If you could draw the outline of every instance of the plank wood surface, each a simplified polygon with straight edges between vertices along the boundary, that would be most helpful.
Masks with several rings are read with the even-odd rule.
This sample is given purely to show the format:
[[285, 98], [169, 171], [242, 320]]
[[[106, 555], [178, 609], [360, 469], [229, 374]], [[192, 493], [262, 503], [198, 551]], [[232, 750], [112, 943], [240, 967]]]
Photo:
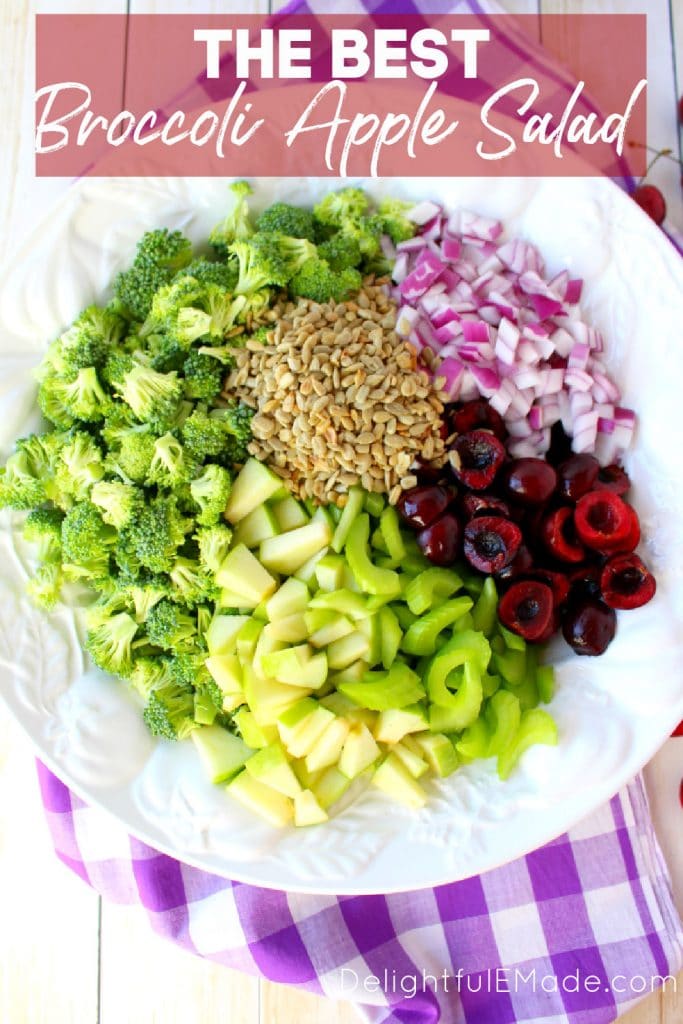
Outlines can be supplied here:
[[[359, 1019], [351, 1005], [326, 1001], [306, 993], [248, 977], [187, 955], [153, 934], [144, 915], [134, 908], [103, 905], [97, 896], [54, 858], [41, 811], [31, 748], [27, 740], [0, 705], [0, 1024], [213, 1024], [214, 1020], [234, 1024], [351, 1024]], [[31, 129], [33, 100], [32, 59], [34, 15], [39, 12], [180, 12], [199, 7], [204, 13], [223, 12], [232, 5], [216, 0], [202, 0], [201, 5], [185, 0], [31, 0], [0, 0], [0, 28], [3, 60], [0, 64], [0, 109], [2, 168], [0, 195], [0, 234], [5, 254], [11, 253], [69, 184], [63, 179], [34, 179]], [[670, 0], [541, 0], [508, 0], [502, 6], [518, 13], [647, 11], [650, 55], [649, 136], [651, 143], [680, 151], [675, 115], [675, 99], [683, 89], [683, 2]], [[677, 991], [656, 992], [620, 1019], [625, 1024], [679, 1024], [683, 1017], [683, 974]], [[678, 169], [662, 160], [652, 177], [667, 192], [673, 221], [683, 228]], [[266, 12], [268, 3], [235, 3], [241, 13]]]

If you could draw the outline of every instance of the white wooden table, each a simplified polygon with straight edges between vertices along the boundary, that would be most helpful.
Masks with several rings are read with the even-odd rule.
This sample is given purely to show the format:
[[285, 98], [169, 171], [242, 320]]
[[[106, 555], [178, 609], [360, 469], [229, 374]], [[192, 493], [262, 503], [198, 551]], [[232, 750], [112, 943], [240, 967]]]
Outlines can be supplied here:
[[[240, 1024], [347, 1024], [358, 1019], [352, 1008], [241, 975], [196, 959], [157, 938], [137, 910], [107, 905], [54, 859], [41, 813], [32, 752], [25, 738], [0, 706], [0, 1024], [210, 1024], [217, 1020]], [[33, 175], [32, 133], [33, 103], [33, 17], [42, 12], [125, 13], [185, 11], [267, 13], [267, 0], [236, 3], [201, 0], [0, 0], [0, 234], [5, 259], [10, 253], [69, 184], [64, 179], [36, 179]], [[649, 143], [681, 152], [676, 117], [676, 99], [683, 91], [683, 0], [504, 0], [503, 7], [515, 12], [635, 12], [648, 14]], [[655, 994], [623, 1018], [624, 1024], [679, 1024], [683, 1019], [683, 973], [679, 978], [678, 993]], [[683, 230], [679, 167], [662, 159], [650, 178], [666, 193], [672, 223]]]

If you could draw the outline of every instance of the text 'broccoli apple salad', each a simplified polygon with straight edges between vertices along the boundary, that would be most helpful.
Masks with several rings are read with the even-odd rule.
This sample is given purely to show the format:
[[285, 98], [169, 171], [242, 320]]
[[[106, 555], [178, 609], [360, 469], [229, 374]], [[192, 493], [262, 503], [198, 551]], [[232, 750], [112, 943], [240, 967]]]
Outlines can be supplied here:
[[231, 209], [210, 235], [207, 255], [197, 255], [181, 232], [158, 229], [143, 235], [130, 268], [117, 277], [109, 304], [90, 307], [49, 347], [36, 375], [45, 432], [20, 439], [0, 475], [0, 506], [27, 512], [22, 530], [39, 560], [27, 589], [34, 602], [47, 611], [89, 587], [87, 651], [98, 667], [122, 679], [144, 705], [144, 720], [153, 735], [171, 741], [191, 736], [212, 780], [273, 825], [318, 825], [370, 783], [413, 809], [426, 805], [431, 777], [446, 777], [474, 759], [493, 757], [503, 780], [530, 745], [557, 743], [556, 725], [540, 704], [551, 701], [553, 668], [542, 663], [543, 644], [559, 629], [577, 654], [601, 655], [615, 635], [617, 609], [634, 609], [652, 598], [656, 581], [636, 553], [641, 530], [621, 461], [635, 425], [604, 365], [602, 338], [579, 314], [581, 283], [565, 273], [548, 278], [539, 252], [524, 240], [504, 241], [500, 223], [465, 211], [445, 212], [436, 203], [385, 199], [376, 205], [357, 187], [332, 192], [311, 210], [279, 202], [255, 217], [249, 206], [250, 186], [240, 181], [231, 187]]

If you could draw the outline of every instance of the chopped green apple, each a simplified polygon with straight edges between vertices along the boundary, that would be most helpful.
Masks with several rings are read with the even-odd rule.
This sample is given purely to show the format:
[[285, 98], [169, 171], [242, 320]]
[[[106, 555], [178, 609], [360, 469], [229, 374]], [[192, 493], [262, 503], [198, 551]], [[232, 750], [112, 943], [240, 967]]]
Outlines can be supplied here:
[[314, 609], [305, 614], [306, 623], [310, 631], [312, 616], [326, 615], [330, 616], [327, 622], [321, 624], [310, 633], [309, 640], [312, 646], [318, 648], [325, 647], [337, 640], [339, 640], [353, 632], [355, 628], [354, 624], [347, 618], [336, 613], [332, 612], [327, 613], [319, 609]]
[[326, 812], [320, 805], [313, 792], [309, 790], [304, 790], [295, 795], [294, 800], [294, 824], [298, 827], [302, 827], [314, 825], [322, 823], [328, 820], [328, 816]]
[[248, 616], [232, 615], [215, 615], [211, 621], [205, 633], [207, 648], [210, 655], [216, 655], [231, 654], [235, 652], [236, 648], [237, 635], [250, 620]]
[[310, 772], [306, 766], [305, 759], [293, 759], [291, 763], [293, 770], [303, 789], [312, 789], [322, 777], [324, 773], [323, 771]]
[[254, 619], [249, 619], [242, 627], [236, 638], [236, 651], [238, 656], [242, 662], [251, 662], [261, 633], [265, 624]]
[[223, 782], [233, 777], [244, 765], [253, 754], [253, 750], [241, 739], [218, 726], [208, 726], [193, 730], [190, 734], [209, 777], [214, 784]]
[[309, 609], [323, 609], [335, 611], [350, 618], [354, 621], [367, 618], [368, 612], [365, 598], [345, 587], [332, 592], [319, 592], [309, 601]]
[[229, 552], [216, 574], [216, 583], [221, 587], [242, 596], [249, 606], [255, 607], [274, 593], [277, 587], [277, 581], [262, 565], [246, 546], [238, 545]]
[[318, 563], [327, 553], [329, 549], [325, 546], [310, 558], [295, 572], [294, 577], [306, 583], [311, 590], [317, 589], [317, 579], [315, 575], [315, 570]]
[[243, 544], [250, 549], [258, 547], [262, 541], [277, 536], [280, 532], [274, 512], [268, 505], [260, 504], [238, 523], [233, 535], [233, 545]]
[[242, 665], [237, 655], [230, 654], [214, 655], [207, 658], [205, 662], [206, 667], [224, 695], [242, 694], [243, 690], [243, 680]]
[[421, 750], [431, 769], [440, 777], [445, 777], [451, 774], [459, 765], [458, 755], [452, 743], [446, 735], [437, 733], [433, 734], [420, 734], [415, 738], [415, 742]]
[[285, 618], [278, 619], [270, 623], [270, 629], [274, 638], [283, 642], [292, 644], [296, 644], [308, 638], [308, 629], [305, 620], [304, 615], [300, 613], [296, 613]]
[[361, 659], [353, 662], [345, 668], [331, 673], [328, 677], [333, 683], [336, 689], [342, 682], [358, 682], [362, 680], [369, 668], [368, 662]]
[[357, 723], [351, 729], [344, 744], [338, 765], [339, 770], [350, 779], [354, 778], [375, 762], [380, 755], [380, 750], [375, 740], [367, 726], [361, 723]]
[[308, 588], [304, 582], [290, 576], [266, 602], [265, 607], [268, 618], [271, 622], [283, 618], [287, 618], [293, 615], [305, 613], [308, 608], [310, 597]]
[[377, 769], [371, 783], [398, 801], [413, 809], [418, 809], [424, 806], [426, 802], [426, 793], [395, 754], [391, 753]]
[[284, 650], [286, 647], [285, 643], [274, 636], [271, 627], [272, 623], [263, 626], [258, 638], [254, 652], [253, 659], [253, 666], [255, 673], [265, 679], [272, 674], [263, 664], [265, 658], [270, 657], [271, 654]]
[[420, 704], [399, 708], [392, 708], [381, 711], [378, 718], [374, 734], [377, 741], [390, 744], [397, 743], [410, 733], [418, 733], [428, 729], [427, 713]]
[[418, 779], [429, 770], [429, 765], [423, 758], [416, 754], [400, 742], [392, 746], [391, 751], [401, 762], [413, 778]]
[[293, 822], [294, 815], [293, 801], [255, 779], [247, 771], [243, 771], [227, 786], [227, 792], [247, 808], [264, 818], [275, 826], [283, 827]]
[[339, 670], [345, 669], [357, 660], [366, 658], [370, 650], [370, 644], [367, 637], [358, 631], [354, 632], [330, 644], [327, 649], [328, 662], [330, 669]]
[[310, 785], [321, 807], [327, 810], [341, 798], [351, 785], [351, 780], [346, 776], [335, 766], [331, 766], [318, 775]]
[[248, 708], [242, 707], [236, 712], [234, 720], [245, 743], [254, 750], [260, 749], [267, 746], [278, 738], [278, 732], [275, 725], [262, 727], [257, 724], [253, 714]]
[[244, 595], [224, 587], [220, 591], [218, 601], [218, 608], [222, 610], [243, 612], [241, 611], [250, 611], [255, 607], [254, 602], [244, 596]]
[[309, 524], [264, 541], [261, 545], [259, 558], [263, 566], [272, 571], [287, 574], [293, 574], [323, 548], [329, 544], [331, 533], [329, 524], [321, 519], [313, 519]]
[[305, 758], [311, 751], [335, 717], [329, 710], [319, 705], [315, 710], [293, 729], [288, 737], [282, 736], [282, 726], [280, 727], [283, 741], [290, 755], [296, 758]]
[[262, 727], [276, 724], [280, 715], [289, 708], [303, 698], [309, 695], [310, 690], [306, 688], [289, 686], [270, 679], [261, 678], [249, 666], [244, 665], [244, 695], [258, 725]]
[[306, 756], [306, 766], [311, 771], [316, 771], [337, 763], [341, 754], [343, 747], [351, 727], [349, 723], [342, 718], [336, 717], [329, 724], [323, 733]]
[[312, 659], [312, 648], [307, 644], [299, 644], [294, 646], [275, 648], [272, 652], [264, 653], [261, 657], [261, 670], [265, 676], [274, 678], [283, 683], [288, 683], [292, 685], [300, 685], [301, 673], [307, 663]]
[[343, 586], [345, 562], [341, 555], [331, 554], [327, 554], [317, 563], [315, 572], [319, 588], [324, 591], [329, 592], [337, 590]]
[[292, 797], [301, 792], [301, 786], [288, 760], [282, 745], [278, 741], [254, 753], [246, 762], [245, 767], [247, 772], [254, 778], [286, 796]]
[[283, 485], [282, 480], [262, 463], [251, 457], [245, 464], [233, 483], [226, 507], [225, 518], [233, 525], [243, 520], [252, 511], [280, 491]]
[[288, 496], [277, 501], [273, 501], [271, 506], [280, 532], [282, 533], [287, 532], [305, 525], [309, 522], [309, 517], [300, 502], [295, 499], [292, 495]]

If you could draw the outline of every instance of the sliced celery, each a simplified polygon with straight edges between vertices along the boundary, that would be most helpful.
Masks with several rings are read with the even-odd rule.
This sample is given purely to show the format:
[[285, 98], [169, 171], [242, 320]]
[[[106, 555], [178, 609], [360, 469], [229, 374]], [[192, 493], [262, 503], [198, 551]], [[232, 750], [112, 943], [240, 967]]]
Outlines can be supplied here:
[[558, 740], [557, 728], [555, 723], [548, 713], [537, 707], [523, 712], [517, 734], [509, 748], [498, 757], [498, 774], [501, 779], [506, 779], [524, 752], [532, 746], [537, 744], [556, 745]]
[[490, 727], [491, 733], [488, 753], [492, 756], [498, 756], [510, 747], [518, 731], [521, 717], [521, 710], [518, 698], [513, 694], [504, 690], [499, 690], [486, 704], [485, 715]]
[[385, 542], [388, 553], [393, 558], [400, 560], [406, 557], [406, 551], [400, 528], [399, 518], [396, 509], [392, 506], [387, 506], [381, 514], [380, 523], [381, 532]]
[[362, 489], [358, 487], [351, 487], [348, 493], [347, 501], [332, 538], [331, 546], [335, 552], [340, 553], [343, 549], [349, 532], [363, 509], [364, 501], [364, 493]]
[[343, 695], [356, 702], [359, 706], [378, 711], [407, 707], [420, 701], [425, 695], [425, 689], [418, 677], [409, 667], [397, 662], [386, 672], [368, 672], [360, 683], [341, 683], [338, 688]]
[[484, 633], [487, 637], [491, 635], [496, 622], [498, 597], [493, 577], [487, 577], [479, 597], [472, 611], [473, 628]]
[[402, 591], [398, 573], [392, 570], [380, 568], [370, 561], [368, 550], [369, 524], [369, 516], [365, 513], [357, 517], [351, 527], [346, 538], [345, 549], [348, 563], [358, 583], [365, 593], [381, 595], [397, 595]]
[[411, 625], [404, 637], [400, 648], [408, 654], [421, 656], [431, 654], [436, 650], [438, 635], [448, 626], [459, 620], [472, 606], [471, 598], [464, 596], [448, 601], [427, 613]]
[[548, 703], [552, 700], [555, 690], [555, 675], [553, 667], [549, 665], [543, 665], [538, 667], [536, 675], [536, 683], [540, 700], [544, 703]]
[[412, 579], [408, 584], [405, 590], [405, 600], [411, 612], [416, 615], [420, 615], [429, 610], [436, 602], [450, 597], [462, 587], [462, 579], [455, 571], [444, 568], [434, 567], [425, 570]]

